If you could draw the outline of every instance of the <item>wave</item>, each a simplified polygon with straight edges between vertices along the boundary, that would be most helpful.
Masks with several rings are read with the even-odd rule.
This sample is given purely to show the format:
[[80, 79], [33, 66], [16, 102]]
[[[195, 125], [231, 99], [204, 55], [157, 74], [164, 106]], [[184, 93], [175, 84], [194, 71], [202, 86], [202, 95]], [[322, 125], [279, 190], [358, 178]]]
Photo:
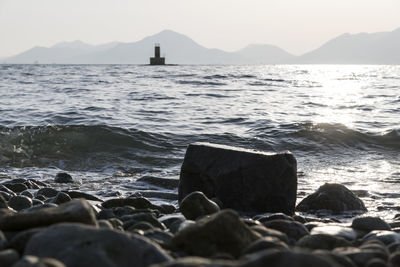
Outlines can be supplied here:
[[0, 127], [0, 164], [16, 167], [24, 167], [33, 166], [42, 167], [54, 165], [64, 168], [85, 170], [94, 169], [100, 169], [114, 165], [123, 166], [130, 166], [147, 168], [157, 166], [166, 166], [175, 161], [174, 155], [176, 151], [176, 146], [168, 142], [168, 137], [161, 134], [149, 133], [135, 129], [127, 129], [105, 126], [86, 126], [75, 125], [71, 126], [40, 126], [18, 127]]
[[255, 137], [273, 138], [275, 140], [275, 146], [279, 149], [285, 149], [314, 152], [315, 151], [340, 150], [344, 148], [363, 150], [377, 150], [382, 149], [386, 151], [400, 151], [400, 129], [393, 129], [380, 133], [373, 133], [349, 128], [342, 124], [336, 123], [301, 123], [281, 125], [271, 129], [271, 127], [259, 127], [252, 130], [251, 133], [255, 133]]

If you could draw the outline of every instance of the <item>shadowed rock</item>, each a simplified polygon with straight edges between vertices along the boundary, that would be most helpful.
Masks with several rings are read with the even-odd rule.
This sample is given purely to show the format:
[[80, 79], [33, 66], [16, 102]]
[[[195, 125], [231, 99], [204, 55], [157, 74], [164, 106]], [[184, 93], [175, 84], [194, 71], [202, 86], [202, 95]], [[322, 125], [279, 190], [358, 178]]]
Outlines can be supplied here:
[[185, 216], [185, 218], [190, 220], [194, 220], [201, 216], [209, 215], [217, 212], [220, 210], [217, 204], [209, 199], [201, 192], [197, 191], [191, 193], [184, 198], [180, 204], [180, 209], [181, 213]]
[[54, 180], [57, 183], [73, 183], [74, 181], [71, 175], [67, 173], [61, 172], [59, 174], [58, 172]]
[[260, 235], [253, 231], [243, 222], [242, 222], [237, 213], [231, 210], [223, 210], [223, 211], [202, 219], [193, 224], [188, 225], [177, 233], [171, 242], [171, 247], [177, 251], [184, 251], [190, 255], [203, 256], [203, 257], [212, 256], [221, 253], [227, 253], [232, 255], [235, 257], [239, 257], [242, 251], [253, 242], [261, 237]]
[[6, 231], [15, 231], [54, 224], [62, 222], [77, 222], [94, 225], [96, 224], [96, 219], [93, 211], [89, 203], [84, 200], [73, 200], [57, 207], [51, 207], [29, 212], [9, 213], [0, 217], [0, 229]]
[[59, 224], [50, 227], [37, 234], [32, 237], [26, 246], [25, 255], [34, 255], [40, 257], [49, 257], [57, 259], [68, 266], [81, 267], [91, 266], [102, 267], [111, 267], [116, 266], [125, 267], [136, 266], [140, 267], [172, 260], [158, 245], [151, 243], [148, 239], [135, 235], [131, 235], [107, 229], [98, 229], [93, 227], [80, 224]]
[[195, 143], [190, 145], [187, 149], [184, 161], [181, 170], [179, 186], [178, 190], [180, 203], [189, 193], [196, 191], [201, 191], [210, 199], [217, 197], [223, 204], [224, 208], [230, 208], [241, 211], [260, 213], [267, 212], [282, 212], [288, 214], [293, 214], [296, 199], [297, 183], [297, 165], [296, 160], [293, 155], [288, 152], [279, 154], [271, 154], [232, 147], [205, 143]]
[[339, 214], [348, 211], [357, 211], [366, 212], [367, 210], [363, 202], [352, 192], [344, 186], [340, 184], [331, 184], [327, 183], [322, 186], [314, 193], [308, 196], [299, 203], [296, 208], [297, 211], [310, 212], [320, 210], [329, 210], [335, 214]]

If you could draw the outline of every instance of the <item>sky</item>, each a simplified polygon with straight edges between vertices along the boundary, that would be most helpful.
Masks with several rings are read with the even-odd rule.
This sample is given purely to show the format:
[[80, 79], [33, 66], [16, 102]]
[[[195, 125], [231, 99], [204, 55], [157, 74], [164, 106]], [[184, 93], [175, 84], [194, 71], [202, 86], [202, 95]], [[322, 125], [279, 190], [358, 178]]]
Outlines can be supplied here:
[[90, 44], [100, 44], [114, 41], [127, 42], [138, 41], [147, 36], [155, 34], [165, 29], [173, 30], [188, 36], [207, 48], [217, 48], [229, 51], [235, 51], [253, 43], [276, 45], [294, 54], [299, 55], [316, 48], [332, 38], [345, 33], [391, 31], [400, 27], [400, 0], [0, 0], [0, 58], [14, 55], [36, 46], [51, 46], [59, 42], [80, 40]]

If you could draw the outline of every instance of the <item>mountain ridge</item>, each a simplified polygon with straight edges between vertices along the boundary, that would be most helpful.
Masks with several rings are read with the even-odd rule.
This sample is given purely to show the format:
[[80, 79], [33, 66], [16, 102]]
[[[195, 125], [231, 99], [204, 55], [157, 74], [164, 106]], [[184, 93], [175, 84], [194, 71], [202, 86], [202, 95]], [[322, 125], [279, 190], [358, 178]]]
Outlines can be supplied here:
[[161, 43], [162, 54], [166, 54], [167, 63], [180, 64], [400, 64], [400, 27], [390, 32], [362, 33], [352, 34], [344, 33], [328, 41], [319, 47], [300, 56], [296, 56], [274, 45], [268, 44], [251, 44], [237, 51], [229, 52], [215, 48], [207, 48], [201, 45], [186, 35], [170, 30], [165, 30], [135, 42], [113, 42], [97, 45], [88, 44], [79, 40], [58, 43], [50, 47], [34, 47], [14, 56], [2, 59], [0, 63], [23, 64], [29, 63], [58, 64], [147, 64], [153, 53], [154, 43]]

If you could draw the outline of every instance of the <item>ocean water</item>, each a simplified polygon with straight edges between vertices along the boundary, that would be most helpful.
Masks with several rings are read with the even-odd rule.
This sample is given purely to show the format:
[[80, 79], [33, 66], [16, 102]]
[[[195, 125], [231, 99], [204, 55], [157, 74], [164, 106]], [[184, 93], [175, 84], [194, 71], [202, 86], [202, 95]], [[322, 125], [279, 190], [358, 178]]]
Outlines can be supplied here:
[[360, 195], [369, 209], [369, 214], [391, 219], [396, 213], [400, 213], [400, 66], [300, 65], [262, 66], [190, 66], [86, 65], [0, 65], [0, 179], [24, 177], [51, 181], [57, 172], [66, 171], [76, 179], [78, 183], [63, 186], [90, 192], [104, 198], [128, 195], [133, 193], [142, 194], [154, 201], [176, 204], [176, 185], [187, 144], [202, 141], [267, 151], [291, 151], [298, 160], [298, 202], [326, 182], [342, 183]]

